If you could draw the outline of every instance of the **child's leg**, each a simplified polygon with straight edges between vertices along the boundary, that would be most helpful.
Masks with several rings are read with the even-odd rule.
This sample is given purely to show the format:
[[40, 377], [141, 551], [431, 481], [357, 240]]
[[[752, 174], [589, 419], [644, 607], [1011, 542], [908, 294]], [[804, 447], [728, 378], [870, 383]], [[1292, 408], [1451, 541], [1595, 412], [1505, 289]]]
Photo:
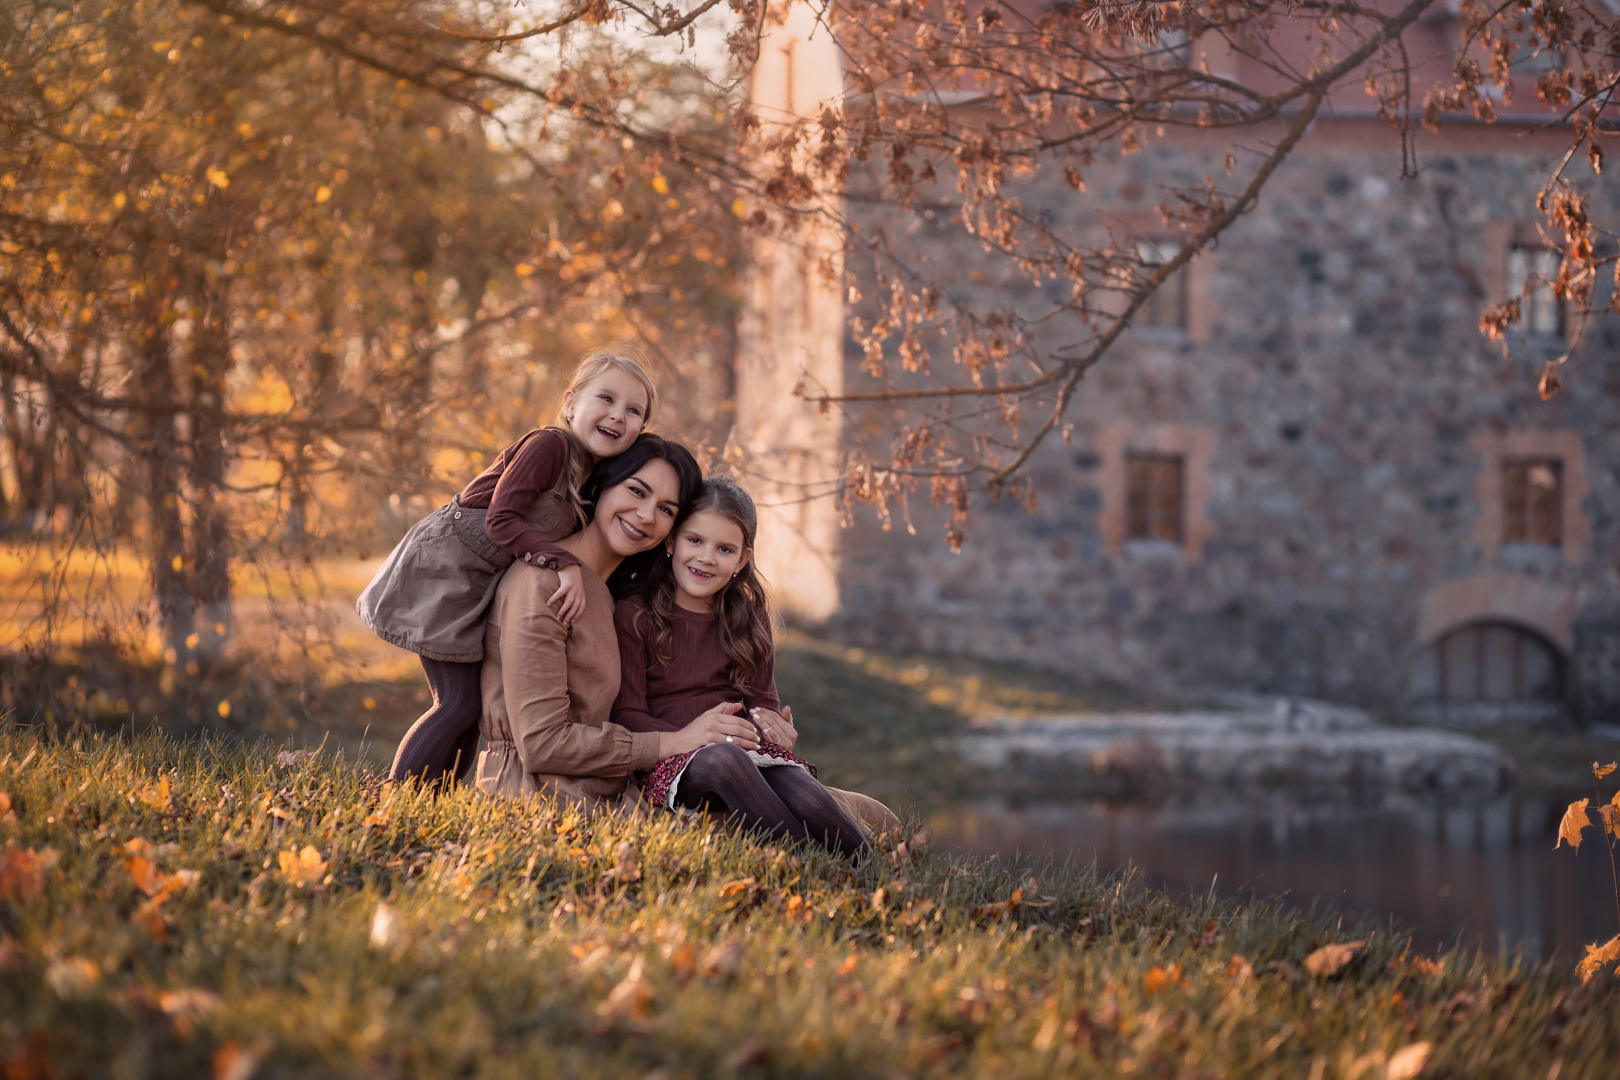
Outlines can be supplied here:
[[712, 803], [720, 804], [740, 818], [745, 827], [762, 829], [774, 838], [804, 840], [812, 839], [799, 819], [772, 790], [761, 775], [761, 771], [742, 748], [722, 743], [708, 746], [693, 756], [680, 778], [675, 801], [680, 805], [692, 808], [702, 808]]
[[804, 770], [793, 766], [772, 766], [758, 770], [774, 792], [801, 822], [809, 835], [829, 850], [847, 856], [857, 855], [868, 848], [863, 831], [824, 787]]
[[441, 783], [469, 769], [478, 738], [478, 723], [481, 713], [480, 663], [443, 662], [422, 657], [421, 662], [435, 702], [415, 723], [398, 745], [389, 778], [398, 782], [415, 775], [427, 783]]

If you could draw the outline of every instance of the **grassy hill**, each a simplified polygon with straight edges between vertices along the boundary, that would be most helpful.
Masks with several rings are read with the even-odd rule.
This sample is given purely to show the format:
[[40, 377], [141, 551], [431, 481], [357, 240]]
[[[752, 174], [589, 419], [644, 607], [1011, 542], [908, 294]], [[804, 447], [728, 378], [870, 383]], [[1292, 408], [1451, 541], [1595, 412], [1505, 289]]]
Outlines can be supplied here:
[[1082, 867], [1030, 868], [939, 855], [920, 837], [890, 838], [858, 865], [760, 843], [697, 820], [585, 812], [566, 804], [497, 802], [463, 791], [435, 799], [387, 784], [351, 760], [329, 753], [280, 762], [271, 747], [153, 735], [50, 739], [13, 723], [0, 728], [0, 1070], [6, 1077], [211, 1075], [222, 1080], [299, 1075], [584, 1077], [1140, 1075], [1158, 1077], [1610, 1076], [1620, 1045], [1616, 984], [1603, 975], [1584, 987], [1567, 968], [1459, 954], [1411, 956], [1402, 938], [1275, 906], [1164, 897]]

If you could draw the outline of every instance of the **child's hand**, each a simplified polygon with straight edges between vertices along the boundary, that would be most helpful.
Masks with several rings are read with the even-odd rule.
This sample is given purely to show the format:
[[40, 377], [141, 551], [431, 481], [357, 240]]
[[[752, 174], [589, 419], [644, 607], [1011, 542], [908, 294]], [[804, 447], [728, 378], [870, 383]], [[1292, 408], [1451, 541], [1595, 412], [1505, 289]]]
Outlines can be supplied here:
[[740, 703], [728, 702], [711, 708], [678, 732], [662, 734], [660, 741], [660, 756], [690, 751], [711, 744], [727, 742], [746, 750], [758, 749], [756, 729], [749, 719], [741, 715], [743, 708]]
[[764, 741], [772, 742], [791, 750], [799, 737], [792, 720], [791, 708], [785, 706], [780, 713], [770, 709], [758, 708], [750, 710], [750, 716]]
[[575, 564], [564, 567], [557, 571], [560, 583], [559, 587], [548, 600], [547, 604], [554, 607], [556, 616], [562, 625], [568, 626], [584, 612], [586, 604], [582, 575], [579, 565]]

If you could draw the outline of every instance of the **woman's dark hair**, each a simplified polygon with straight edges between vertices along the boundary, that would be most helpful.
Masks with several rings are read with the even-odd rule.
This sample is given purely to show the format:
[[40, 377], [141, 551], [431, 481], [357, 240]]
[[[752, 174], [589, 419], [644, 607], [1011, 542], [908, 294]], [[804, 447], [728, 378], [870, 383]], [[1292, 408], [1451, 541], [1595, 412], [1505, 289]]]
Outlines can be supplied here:
[[[751, 498], [738, 484], [722, 476], [704, 479], [701, 491], [685, 516], [701, 512], [713, 513], [737, 525], [743, 536], [743, 548], [752, 556], [712, 598], [721, 647], [728, 657], [728, 674], [734, 688], [745, 697], [764, 688], [754, 684], [771, 659], [774, 648], [771, 612], [763, 581], [756, 568], [757, 561], [752, 555], [757, 535], [757, 514]], [[668, 665], [671, 661], [670, 644], [677, 589], [671, 559], [656, 559], [645, 594], [645, 609], [637, 618], [647, 618], [654, 661]]]
[[[622, 454], [600, 460], [594, 468], [581, 491], [587, 519], [594, 518], [595, 503], [602, 492], [626, 481], [650, 461], [656, 459], [664, 460], [675, 470], [678, 482], [678, 511], [674, 528], [685, 517], [703, 485], [702, 472], [694, 457], [684, 445], [651, 433], [644, 433]], [[647, 581], [649, 567], [663, 560], [658, 547], [625, 559], [606, 582], [616, 599], [635, 591], [638, 584]]]

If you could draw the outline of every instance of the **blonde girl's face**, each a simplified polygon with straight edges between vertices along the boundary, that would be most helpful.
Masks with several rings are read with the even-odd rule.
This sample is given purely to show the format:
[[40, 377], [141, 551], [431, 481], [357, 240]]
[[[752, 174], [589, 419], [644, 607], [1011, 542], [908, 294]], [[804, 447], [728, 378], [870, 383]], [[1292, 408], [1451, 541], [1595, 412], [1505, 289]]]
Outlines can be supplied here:
[[696, 511], [682, 523], [669, 548], [677, 594], [677, 604], [690, 610], [708, 610], [712, 605], [714, 596], [732, 580], [732, 576], [746, 564], [751, 553], [745, 546], [743, 530], [729, 518], [707, 511]]
[[611, 551], [622, 558], [655, 548], [667, 538], [679, 513], [679, 480], [675, 469], [665, 460], [653, 458], [628, 479], [602, 492], [598, 499], [590, 527], [599, 530]]
[[575, 390], [568, 391], [564, 397], [564, 413], [568, 427], [597, 458], [612, 457], [624, 451], [633, 443], [644, 427], [649, 406], [647, 391], [641, 381], [622, 369], [610, 366]]

